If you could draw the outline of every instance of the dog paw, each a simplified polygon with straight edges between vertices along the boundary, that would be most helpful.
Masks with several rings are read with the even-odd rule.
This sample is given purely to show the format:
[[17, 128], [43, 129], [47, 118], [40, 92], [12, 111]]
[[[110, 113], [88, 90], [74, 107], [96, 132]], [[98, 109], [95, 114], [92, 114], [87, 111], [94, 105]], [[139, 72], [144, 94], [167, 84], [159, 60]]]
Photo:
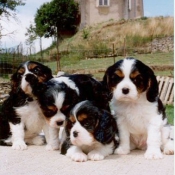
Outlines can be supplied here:
[[144, 155], [145, 158], [148, 159], [162, 159], [163, 157], [163, 156], [160, 150], [147, 150], [145, 154]]
[[101, 154], [97, 151], [92, 151], [88, 153], [88, 159], [91, 160], [96, 161], [103, 160], [105, 156]]
[[115, 151], [114, 154], [125, 155], [130, 153], [130, 150], [128, 149], [126, 149], [122, 147], [118, 147]]
[[173, 149], [169, 150], [164, 149], [163, 153], [167, 155], [174, 155], [174, 150]]
[[40, 145], [38, 146], [43, 145], [45, 144], [45, 138], [42, 136], [36, 136], [36, 137], [32, 139], [33, 144], [36, 145]]
[[173, 155], [174, 153], [174, 146], [165, 146], [163, 152], [164, 154], [169, 155]]
[[27, 146], [24, 141], [16, 141], [18, 142], [14, 142], [12, 145], [12, 149], [17, 150], [26, 150], [27, 148]]
[[83, 162], [87, 161], [87, 155], [83, 153], [76, 153], [72, 155], [71, 156], [70, 158], [74, 161], [79, 162]]
[[163, 152], [164, 154], [169, 155], [174, 155], [174, 143], [172, 142], [173, 143], [169, 142], [164, 146]]
[[51, 151], [58, 150], [59, 149], [59, 145], [53, 145], [48, 144], [47, 143], [46, 148], [47, 151]]

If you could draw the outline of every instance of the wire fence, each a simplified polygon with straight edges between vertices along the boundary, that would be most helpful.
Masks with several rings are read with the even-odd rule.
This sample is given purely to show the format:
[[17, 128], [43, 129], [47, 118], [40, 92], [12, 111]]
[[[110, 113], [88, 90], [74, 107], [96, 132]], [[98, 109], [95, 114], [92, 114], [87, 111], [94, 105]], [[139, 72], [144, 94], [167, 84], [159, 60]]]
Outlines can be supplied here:
[[56, 62], [56, 71], [60, 70], [60, 59], [64, 60], [65, 57], [72, 59], [79, 60], [85, 59], [100, 58], [110, 58], [114, 60], [115, 63], [115, 57], [122, 56], [130, 55], [145, 54], [150, 53], [158, 51], [172, 51], [174, 48], [173, 40], [174, 36], [170, 37], [169, 37], [167, 41], [163, 41], [162, 45], [159, 40], [155, 42], [155, 39], [150, 45], [150, 47], [135, 48], [131, 48], [127, 47], [125, 41], [122, 47], [118, 48], [116, 48], [114, 44], [111, 44], [110, 46], [102, 48], [94, 49], [76, 49], [68, 48], [67, 46], [67, 50], [63, 50], [58, 53], [60, 54], [57, 54], [57, 52], [52, 50], [50, 51], [45, 50], [44, 53], [40, 54], [32, 54], [35, 53], [35, 48], [31, 47], [26, 48], [21, 44], [15, 47], [6, 49], [1, 49], [0, 47], [0, 77], [7, 78], [16, 70], [20, 63], [30, 60], [36, 61], [49, 65], [46, 63], [51, 62]]

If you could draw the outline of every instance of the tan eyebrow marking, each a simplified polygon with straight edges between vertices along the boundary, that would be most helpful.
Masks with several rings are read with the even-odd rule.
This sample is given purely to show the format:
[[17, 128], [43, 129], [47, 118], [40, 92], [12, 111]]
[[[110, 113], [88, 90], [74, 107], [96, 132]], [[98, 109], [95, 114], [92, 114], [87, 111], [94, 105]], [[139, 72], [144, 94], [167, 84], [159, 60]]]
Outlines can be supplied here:
[[76, 120], [74, 116], [72, 115], [70, 115], [69, 119], [72, 123], [76, 122]]
[[136, 78], [139, 74], [140, 76], [140, 72], [136, 70], [137, 71], [133, 71], [130, 75], [131, 78]]
[[24, 66], [23, 68], [22, 66], [18, 71], [18, 73], [23, 74], [24, 74], [25, 70]]
[[48, 109], [54, 111], [54, 112], [57, 111], [57, 107], [55, 106], [47, 106]]
[[118, 70], [115, 71], [115, 74], [120, 77], [123, 78], [124, 76], [123, 72], [122, 71], [118, 69]]
[[82, 114], [78, 116], [78, 121], [82, 121], [87, 118], [87, 115], [86, 114]]
[[34, 69], [37, 65], [38, 64], [30, 63], [28, 66], [28, 68], [29, 70]]

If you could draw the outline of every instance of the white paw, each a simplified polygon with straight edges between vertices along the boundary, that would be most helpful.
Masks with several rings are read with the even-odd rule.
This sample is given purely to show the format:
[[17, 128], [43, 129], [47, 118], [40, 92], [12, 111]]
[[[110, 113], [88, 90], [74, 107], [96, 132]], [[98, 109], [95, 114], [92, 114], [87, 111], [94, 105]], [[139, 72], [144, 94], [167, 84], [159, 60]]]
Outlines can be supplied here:
[[92, 151], [88, 153], [88, 159], [95, 161], [103, 160], [105, 156], [101, 154], [97, 151]]
[[36, 136], [36, 137], [32, 139], [34, 145], [44, 145], [45, 141], [45, 138], [42, 136]]
[[163, 157], [163, 156], [160, 150], [158, 149], [152, 149], [154, 150], [148, 149], [144, 155], [145, 158], [148, 159], [162, 159]]
[[59, 144], [57, 145], [53, 145], [47, 144], [46, 146], [46, 150], [49, 151], [58, 150], [59, 148]]
[[163, 153], [167, 155], [173, 155], [174, 153], [174, 142], [172, 141], [168, 141], [168, 142], [165, 146], [164, 144], [164, 148]]
[[12, 145], [12, 149], [17, 150], [26, 150], [27, 148], [27, 146], [24, 141], [16, 141], [18, 142], [14, 142]]
[[67, 157], [69, 157], [74, 161], [79, 162], [83, 162], [87, 161], [87, 155], [82, 152], [78, 153], [74, 153], [73, 155], [69, 156]]
[[130, 153], [130, 150], [129, 149], [125, 149], [125, 148], [119, 146], [115, 151], [114, 153], [117, 154], [121, 155], [125, 155]]

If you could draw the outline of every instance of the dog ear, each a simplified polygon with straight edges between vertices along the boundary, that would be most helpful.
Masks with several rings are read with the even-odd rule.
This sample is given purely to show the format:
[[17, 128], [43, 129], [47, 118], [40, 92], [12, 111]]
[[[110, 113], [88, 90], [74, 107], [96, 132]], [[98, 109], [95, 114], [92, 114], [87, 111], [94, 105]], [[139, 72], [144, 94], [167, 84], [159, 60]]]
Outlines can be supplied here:
[[102, 83], [105, 88], [108, 89], [109, 89], [108, 80], [108, 72], [109, 68], [108, 68], [105, 73], [103, 77]]
[[98, 120], [97, 125], [94, 132], [94, 136], [96, 140], [104, 144], [106, 144], [110, 143], [113, 139], [115, 135], [118, 131], [116, 122], [115, 120], [110, 113], [104, 110], [101, 111], [103, 112], [99, 114], [99, 116]]
[[60, 148], [60, 152], [62, 155], [66, 155], [67, 151], [71, 146], [72, 145], [70, 139], [70, 137], [67, 137], [63, 142], [62, 144], [61, 142]]
[[63, 104], [63, 108], [60, 110], [64, 110], [62, 112], [66, 114], [69, 113], [70, 109], [77, 104], [80, 100], [79, 96], [78, 95], [74, 89], [72, 89], [65, 84], [61, 85], [65, 87], [63, 88], [64, 87], [60, 88], [65, 92], [65, 98]]
[[48, 67], [43, 65], [44, 67], [43, 73], [44, 77], [44, 82], [45, 82], [53, 78], [51, 69]]
[[149, 69], [147, 73], [149, 76], [148, 85], [148, 89], [146, 93], [147, 100], [150, 102], [152, 102], [156, 101], [156, 99], [158, 95], [159, 91], [158, 90], [158, 84], [155, 74], [154, 76], [154, 72], [149, 68], [147, 69]]
[[20, 75], [16, 72], [11, 76], [11, 89], [13, 93], [17, 93], [20, 88], [20, 83], [21, 79]]
[[123, 61], [124, 60], [119, 60], [121, 61], [118, 61], [111, 66], [108, 67], [104, 75], [102, 82], [105, 87], [110, 91], [112, 91], [112, 88], [113, 84], [111, 80], [112, 80], [112, 78], [113, 76], [116, 82], [116, 77], [114, 75], [116, 74], [114, 74], [118, 67], [119, 68], [120, 67]]

